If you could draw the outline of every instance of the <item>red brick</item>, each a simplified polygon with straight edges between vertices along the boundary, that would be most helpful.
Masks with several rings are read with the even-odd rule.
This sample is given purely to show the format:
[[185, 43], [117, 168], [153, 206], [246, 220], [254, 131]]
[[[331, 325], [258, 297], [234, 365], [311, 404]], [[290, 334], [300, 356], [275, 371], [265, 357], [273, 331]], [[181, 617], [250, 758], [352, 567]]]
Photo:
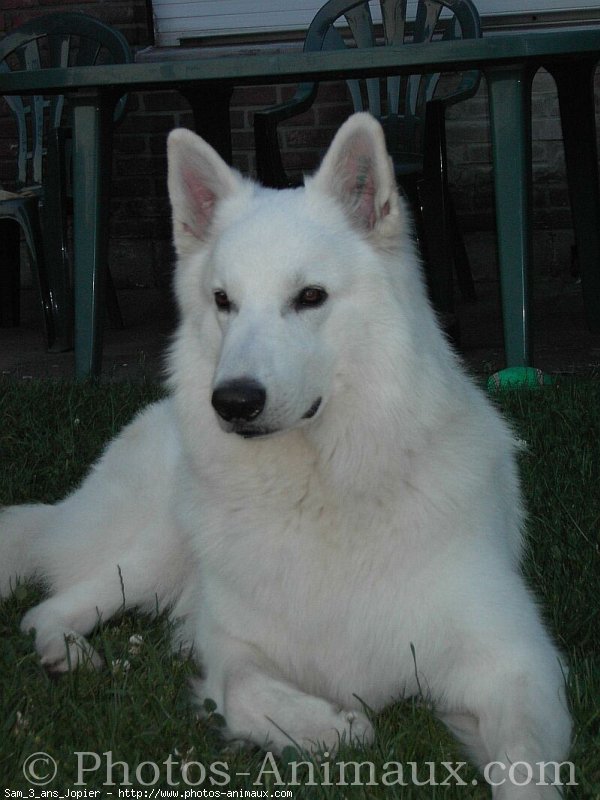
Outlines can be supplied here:
[[94, 15], [106, 22], [116, 27], [135, 22], [134, 7], [129, 3], [114, 5], [107, 5], [94, 3]]
[[333, 82], [327, 81], [319, 84], [317, 98], [318, 102], [326, 102], [347, 101], [349, 96], [346, 81], [339, 81]]
[[194, 131], [195, 127], [194, 118], [191, 111], [187, 112], [183, 112], [179, 113], [175, 119], [173, 127], [184, 127]]
[[14, 188], [15, 174], [15, 169], [13, 164], [8, 164], [4, 161], [0, 161], [0, 184], [2, 184], [5, 189], [10, 190]]
[[143, 107], [147, 112], [169, 111], [178, 111], [190, 107], [187, 101], [180, 92], [170, 91], [155, 91], [142, 94]]
[[39, 5], [38, 0], [3, 0], [3, 10], [6, 11], [10, 9], [18, 9], [38, 7]]
[[32, 19], [42, 16], [44, 12], [38, 9], [34, 10], [22, 12], [20, 10], [16, 13], [7, 14], [8, 23], [7, 26], [7, 31], [9, 34], [11, 30], [24, 24]]
[[465, 148], [466, 153], [463, 162], [469, 164], [490, 164], [492, 154], [490, 142], [484, 142], [480, 143], [476, 143], [468, 144]]
[[158, 172], [166, 169], [166, 158], [142, 156], [140, 157], [117, 157], [116, 162], [116, 167], [117, 173], [131, 176], [138, 175], [152, 175]]
[[6, 139], [0, 139], [0, 157], [8, 159], [16, 159], [18, 152], [18, 144], [16, 140]]
[[278, 101], [276, 86], [248, 86], [246, 87], [238, 87], [234, 90], [231, 103], [231, 107], [240, 107], [255, 106], [264, 107], [276, 104]]
[[9, 112], [4, 116], [0, 117], [0, 137], [5, 138], [15, 138], [17, 133], [16, 127], [16, 123], [12, 114], [6, 105], [5, 109]]
[[148, 148], [150, 152], [154, 155], [164, 156], [166, 152], [166, 135], [160, 135], [158, 136], [152, 136], [148, 138]]
[[303, 113], [295, 116], [285, 123], [297, 127], [304, 127], [315, 128], [317, 125], [317, 113], [314, 106]]
[[240, 153], [234, 153], [232, 160], [232, 166], [244, 174], [247, 175], [251, 174], [253, 170], [250, 165], [250, 158], [248, 155]]
[[147, 147], [146, 139], [142, 136], [136, 136], [118, 135], [113, 137], [113, 152], [121, 154], [136, 155], [145, 154]]
[[312, 172], [316, 167], [320, 161], [321, 157], [321, 150], [306, 150], [299, 152], [286, 151], [282, 154], [285, 168], [288, 173], [293, 177], [297, 177], [305, 172]]
[[323, 129], [282, 128], [282, 133], [285, 129], [285, 144], [287, 148], [302, 149], [325, 148], [330, 144], [335, 131]]
[[164, 239], [169, 236], [171, 231], [169, 223], [158, 220], [141, 218], [135, 216], [126, 220], [110, 219], [110, 231], [112, 236], [120, 238], [130, 238], [141, 239], [152, 241], [159, 233]]
[[111, 192], [114, 197], [134, 197], [154, 194], [155, 182], [151, 177], [137, 176], [128, 175], [130, 174], [120, 175], [115, 172], [111, 182]]
[[537, 71], [532, 84], [534, 92], [549, 92], [555, 91], [555, 84], [553, 79], [549, 73], [545, 69], [541, 69]]
[[562, 131], [559, 119], [547, 118], [549, 119], [534, 119], [532, 125], [532, 137], [535, 139], [555, 141], [562, 141]]
[[247, 117], [246, 110], [242, 108], [239, 109], [235, 108], [230, 108], [230, 123], [232, 130], [237, 129], [243, 129], [249, 126], [247, 121]]
[[135, 194], [138, 196], [126, 199], [117, 199], [112, 205], [112, 217], [117, 220], [122, 219], [127, 219], [133, 217], [141, 218], [156, 217], [163, 217], [169, 211], [163, 198], [158, 199], [150, 194], [146, 195]]
[[316, 111], [317, 124], [320, 126], [340, 126], [351, 113], [353, 109], [350, 103], [342, 103], [338, 104], [317, 104]]
[[255, 143], [254, 142], [254, 135], [252, 129], [247, 131], [236, 131], [232, 132], [232, 146], [234, 150], [254, 150]]
[[130, 114], [135, 112], [139, 110], [140, 106], [140, 100], [139, 93], [135, 92], [128, 92], [127, 95], [126, 114]]

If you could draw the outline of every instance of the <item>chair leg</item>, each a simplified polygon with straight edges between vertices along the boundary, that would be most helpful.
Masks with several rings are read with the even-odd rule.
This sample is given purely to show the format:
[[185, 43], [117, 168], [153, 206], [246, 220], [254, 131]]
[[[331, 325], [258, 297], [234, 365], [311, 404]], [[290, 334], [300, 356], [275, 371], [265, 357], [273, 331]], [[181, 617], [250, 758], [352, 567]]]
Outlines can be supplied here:
[[53, 297], [48, 278], [44, 256], [44, 245], [38, 210], [38, 199], [33, 197], [28, 200], [27, 207], [22, 206], [18, 209], [16, 217], [23, 231], [31, 260], [32, 275], [37, 287], [42, 313], [44, 327], [48, 349], [52, 349], [56, 340], [55, 318]]
[[67, 212], [66, 179], [67, 167], [64, 159], [66, 135], [61, 129], [50, 132], [48, 138], [44, 195], [40, 208], [41, 220], [44, 236], [44, 255], [47, 275], [52, 294], [52, 313], [55, 331], [55, 339], [50, 348], [52, 352], [65, 352], [73, 349], [73, 302], [67, 236]]
[[463, 301], [476, 301], [476, 292], [467, 252], [465, 247], [464, 240], [459, 227], [454, 204], [449, 193], [446, 198], [446, 210], [449, 227], [451, 231], [453, 243], [454, 268]]
[[1, 219], [0, 225], [0, 326], [18, 326], [20, 322], [20, 231], [19, 226], [13, 219]]
[[277, 128], [266, 115], [256, 114], [254, 118], [254, 127], [257, 179], [263, 186], [274, 188], [284, 188], [290, 184], [284, 169], [279, 145]]
[[[414, 175], [398, 177], [397, 181], [401, 193], [410, 206], [413, 219], [415, 236], [418, 250], [422, 263], [426, 266], [429, 260], [421, 206], [417, 184], [417, 180]], [[430, 297], [431, 295], [431, 284], [429, 271], [425, 268], [425, 276]]]
[[443, 189], [440, 183], [424, 179], [418, 183], [418, 189], [427, 246], [427, 264], [431, 299], [435, 309], [438, 312], [443, 329], [456, 347], [460, 345], [460, 334], [459, 323], [455, 311], [453, 279], [452, 236], [448, 226], [448, 218]]
[[418, 190], [427, 247], [431, 286], [431, 294], [434, 305], [440, 314], [443, 327], [455, 344], [459, 344], [459, 328], [454, 302], [453, 269], [455, 265], [454, 255], [456, 246], [455, 221], [452, 212], [447, 182], [445, 124], [445, 113], [443, 103], [435, 100], [427, 103], [423, 147], [423, 177], [418, 184]]
[[428, 295], [446, 334], [456, 347], [460, 344], [460, 332], [458, 320], [455, 314], [452, 277], [452, 260], [450, 256], [448, 225], [439, 223], [443, 218], [443, 202], [439, 186], [426, 180], [416, 180], [414, 176], [402, 176], [399, 181], [403, 193], [410, 204], [415, 224], [415, 231], [427, 286]]
[[431, 290], [433, 303], [440, 311], [450, 313], [454, 311], [450, 238], [447, 223], [447, 217], [442, 189], [440, 185], [427, 180], [421, 180], [418, 184], [419, 199], [423, 217], [423, 222], [427, 247], [428, 262], [431, 278]]
[[[230, 102], [233, 92], [233, 88], [229, 86], [211, 86], [207, 88], [201, 84], [181, 84], [177, 89], [190, 104], [194, 118], [194, 125], [196, 132], [210, 144], [229, 165], [232, 161], [232, 150], [230, 116]], [[205, 112], [210, 108], [210, 113]]]
[[568, 183], [575, 238], [579, 262], [586, 319], [590, 330], [600, 333], [600, 200], [593, 83], [596, 62], [583, 60], [562, 65], [551, 65], [550, 70], [557, 86], [564, 144]]

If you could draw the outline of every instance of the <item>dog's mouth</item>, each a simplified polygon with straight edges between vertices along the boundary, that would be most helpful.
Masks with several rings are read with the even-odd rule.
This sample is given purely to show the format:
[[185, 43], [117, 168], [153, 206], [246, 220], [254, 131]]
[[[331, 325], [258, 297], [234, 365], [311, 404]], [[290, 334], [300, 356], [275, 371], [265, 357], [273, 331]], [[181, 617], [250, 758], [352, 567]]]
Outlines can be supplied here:
[[[247, 421], [239, 421], [236, 425], [236, 421], [232, 421], [232, 425], [230, 432], [234, 433], [246, 439], [250, 439], [265, 438], [283, 432], [283, 428], [268, 428], [257, 425], [249, 425]], [[320, 397], [313, 402], [301, 419], [306, 420], [312, 419], [317, 413], [322, 403], [322, 398]]]
[[308, 410], [303, 416], [302, 419], [310, 419], [315, 416], [320, 407], [322, 400], [320, 396], [311, 406]]
[[278, 432], [278, 429], [238, 429], [234, 428], [232, 431], [243, 438], [248, 439], [263, 438], [274, 435]]

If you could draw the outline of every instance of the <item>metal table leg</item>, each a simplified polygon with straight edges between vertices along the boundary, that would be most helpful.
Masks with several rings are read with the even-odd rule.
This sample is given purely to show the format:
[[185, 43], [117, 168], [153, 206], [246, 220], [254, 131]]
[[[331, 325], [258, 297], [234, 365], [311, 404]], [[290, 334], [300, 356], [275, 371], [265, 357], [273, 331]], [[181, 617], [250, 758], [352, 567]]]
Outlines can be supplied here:
[[110, 178], [109, 162], [110, 153], [109, 128], [112, 105], [99, 94], [91, 95], [76, 95], [73, 104], [73, 131], [74, 259], [75, 373], [77, 379], [99, 376], [101, 367], [102, 339], [104, 316], [104, 294], [108, 252], [108, 193]]
[[500, 275], [506, 362], [508, 366], [527, 366], [532, 364], [532, 341], [530, 329], [530, 302], [529, 281], [531, 260], [531, 120], [530, 105], [532, 72], [524, 64], [505, 67], [490, 66], [485, 71], [489, 95]]

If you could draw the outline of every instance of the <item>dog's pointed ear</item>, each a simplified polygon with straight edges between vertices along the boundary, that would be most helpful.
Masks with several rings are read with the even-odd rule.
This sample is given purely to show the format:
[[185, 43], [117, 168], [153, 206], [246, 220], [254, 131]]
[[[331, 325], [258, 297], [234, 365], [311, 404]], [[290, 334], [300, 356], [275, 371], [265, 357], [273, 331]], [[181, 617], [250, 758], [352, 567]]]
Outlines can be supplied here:
[[168, 188], [173, 218], [173, 232], [175, 247], [178, 254], [182, 255], [197, 249], [199, 244], [208, 239], [216, 207], [222, 201], [233, 194], [241, 186], [242, 178], [227, 165], [210, 145], [191, 131], [186, 129], [176, 129], [171, 132], [167, 141], [168, 167]]
[[335, 198], [344, 208], [353, 225], [377, 245], [385, 247], [391, 245], [390, 238], [395, 239], [400, 232], [401, 226], [400, 204], [395, 179], [392, 161], [387, 152], [382, 126], [369, 113], [357, 113], [350, 117], [340, 128], [314, 177], [306, 182], [308, 191], [318, 190]]

